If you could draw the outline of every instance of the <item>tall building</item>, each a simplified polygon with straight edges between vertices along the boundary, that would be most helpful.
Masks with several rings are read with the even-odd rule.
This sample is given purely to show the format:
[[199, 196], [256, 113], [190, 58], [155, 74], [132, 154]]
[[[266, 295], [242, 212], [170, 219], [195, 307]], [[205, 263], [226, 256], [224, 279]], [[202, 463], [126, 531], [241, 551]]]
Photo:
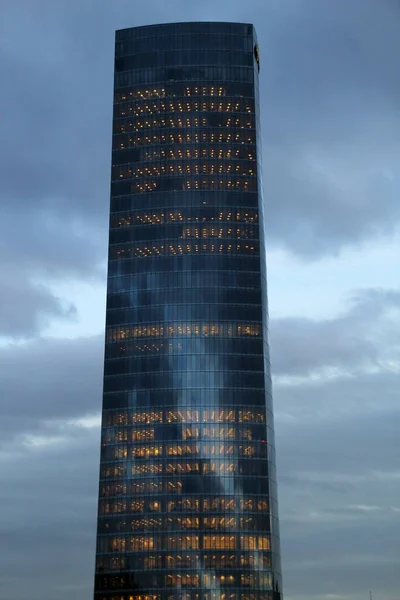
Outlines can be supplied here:
[[249, 24], [197, 22], [160, 25], [125, 29], [116, 32], [111, 200], [104, 383], [95, 591], [95, 600], [278, 600], [282, 599], [269, 347], [258, 87], [259, 57], [255, 29]]

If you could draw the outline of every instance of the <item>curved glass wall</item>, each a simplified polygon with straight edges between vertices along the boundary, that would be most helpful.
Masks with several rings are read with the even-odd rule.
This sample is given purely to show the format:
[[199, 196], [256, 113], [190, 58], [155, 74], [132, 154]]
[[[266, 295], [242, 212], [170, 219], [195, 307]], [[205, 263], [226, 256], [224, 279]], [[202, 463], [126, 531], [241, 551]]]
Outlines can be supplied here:
[[274, 442], [268, 339], [258, 91], [258, 54], [252, 25], [221, 23], [182, 23], [120, 30], [116, 35], [115, 81], [107, 313], [95, 595], [96, 600], [281, 600], [281, 589]]

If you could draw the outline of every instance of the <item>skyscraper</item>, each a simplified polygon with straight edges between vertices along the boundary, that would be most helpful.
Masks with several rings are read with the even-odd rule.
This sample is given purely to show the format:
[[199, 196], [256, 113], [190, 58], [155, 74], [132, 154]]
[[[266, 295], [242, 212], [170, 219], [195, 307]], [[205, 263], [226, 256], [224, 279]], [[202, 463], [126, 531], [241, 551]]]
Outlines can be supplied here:
[[116, 32], [112, 169], [105, 361], [95, 590], [95, 600], [281, 600], [281, 585], [273, 420], [269, 352], [258, 86], [259, 54], [253, 25], [232, 23], [180, 23], [124, 29]]

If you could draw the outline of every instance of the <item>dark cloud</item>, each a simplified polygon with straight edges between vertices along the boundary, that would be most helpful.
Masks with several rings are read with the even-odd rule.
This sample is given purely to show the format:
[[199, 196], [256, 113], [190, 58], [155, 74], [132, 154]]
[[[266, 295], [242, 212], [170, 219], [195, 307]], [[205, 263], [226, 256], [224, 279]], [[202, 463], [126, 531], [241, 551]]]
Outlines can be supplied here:
[[296, 3], [281, 3], [287, 8], [281, 12], [277, 9], [272, 19], [268, 19], [261, 33], [261, 42], [265, 56], [263, 62], [264, 181], [268, 207], [268, 231], [272, 243], [277, 243], [308, 259], [337, 253], [343, 248], [383, 234], [391, 235], [400, 222], [400, 208], [397, 201], [400, 185], [396, 166], [399, 154], [400, 116], [397, 99], [400, 93], [400, 86], [392, 56], [400, 52], [400, 41], [396, 32], [400, 19], [400, 11], [397, 2], [377, 2], [373, 0], [324, 2], [310, 0]]
[[[149, 0], [140, 9], [130, 0], [100, 3], [93, 0], [41, 2], [2, 0], [0, 7], [2, 93], [1, 98], [0, 224], [1, 284], [0, 333], [16, 337], [37, 336], [33, 341], [0, 348], [0, 378], [2, 385], [0, 457], [3, 489], [0, 500], [1, 600], [85, 599], [91, 596], [94, 556], [99, 430], [79, 420], [99, 413], [101, 401], [103, 336], [77, 340], [41, 340], [38, 333], [53, 319], [75, 318], [70, 302], [52, 294], [54, 281], [104, 277], [107, 237], [112, 97], [114, 28], [177, 20], [238, 20], [256, 23], [261, 50], [264, 171], [269, 246], [279, 246], [308, 261], [393, 234], [400, 221], [399, 187], [400, 91], [396, 60], [400, 50], [398, 2], [367, 0], [277, 0], [223, 3]], [[398, 291], [373, 290], [354, 295], [344, 313], [329, 320], [281, 319], [271, 323], [280, 486], [285, 590], [287, 598], [319, 600], [330, 594], [361, 600], [379, 583], [381, 600], [393, 600], [399, 587], [397, 427], [398, 419]]]
[[104, 276], [100, 266], [106, 258], [110, 158], [114, 29], [125, 26], [184, 19], [223, 19], [251, 21], [257, 25], [262, 53], [262, 111], [264, 150], [265, 189], [268, 208], [267, 226], [270, 245], [283, 246], [306, 259], [315, 259], [377, 236], [393, 233], [400, 219], [398, 168], [400, 121], [397, 99], [400, 93], [395, 62], [391, 59], [400, 52], [397, 25], [400, 17], [397, 3], [368, 0], [321, 2], [306, 0], [297, 3], [256, 1], [230, 4], [229, 14], [210, 0], [189, 7], [180, 0], [167, 5], [156, 0], [148, 1], [138, 12], [128, 0], [99, 5], [91, 0], [79, 2], [2, 3], [2, 50], [0, 61], [4, 91], [0, 106], [4, 118], [0, 127], [3, 151], [0, 163], [0, 192], [2, 199], [0, 227], [1, 249], [9, 255], [14, 266], [24, 265], [25, 287], [33, 270], [43, 277]]
[[[107, 236], [112, 104], [113, 30], [108, 30], [106, 39], [102, 34], [101, 19], [94, 30], [82, 2], [81, 22], [78, 17], [78, 6], [61, 2], [55, 4], [46, 1], [42, 3], [25, 2], [2, 4], [1, 15], [2, 51], [0, 55], [0, 67], [3, 77], [3, 90], [0, 105], [4, 117], [0, 126], [2, 153], [0, 164], [0, 254], [7, 257], [7, 270], [15, 272], [20, 280], [13, 297], [8, 289], [10, 303], [19, 306], [22, 314], [32, 315], [31, 319], [22, 318], [15, 332], [11, 323], [8, 332], [29, 335], [43, 313], [58, 315], [56, 299], [47, 294], [39, 294], [30, 281], [64, 280], [70, 278], [103, 277], [107, 245]], [[87, 27], [97, 39], [97, 52], [91, 49], [91, 41], [84, 32]], [[109, 27], [103, 21], [103, 33]], [[25, 289], [27, 293], [21, 295], [18, 289]]]
[[[268, 230], [271, 243], [285, 246], [300, 255], [313, 258], [338, 252], [343, 247], [383, 233], [391, 233], [400, 219], [398, 168], [400, 121], [397, 99], [400, 91], [394, 57], [400, 50], [397, 28], [400, 13], [396, 3], [354, 0], [350, 4], [341, 0], [333, 3], [304, 0], [298, 3], [253, 1], [245, 5], [231, 4], [229, 18], [256, 23], [262, 51], [262, 110], [265, 151], [265, 188], [268, 205]], [[62, 239], [74, 239], [74, 222], [89, 228], [84, 238], [75, 238], [74, 264], [80, 268], [79, 256], [90, 255], [92, 268], [105, 254], [105, 245], [96, 241], [96, 230], [106, 239], [110, 154], [113, 48], [114, 28], [177, 19], [227, 19], [226, 11], [209, 0], [189, 9], [180, 1], [167, 6], [154, 0], [141, 7], [140, 18], [130, 2], [123, 1], [108, 5], [87, 1], [78, 3], [62, 2], [41, 4], [24, 2], [24, 17], [11, 5], [3, 9], [3, 50], [1, 67], [3, 76], [2, 112], [7, 116], [0, 131], [5, 149], [0, 166], [1, 191], [23, 236], [31, 227], [44, 232], [40, 262], [46, 265], [51, 253], [63, 265], [66, 249]], [[55, 211], [63, 226], [56, 224], [61, 247], [54, 246], [53, 254], [45, 226], [49, 211]], [[18, 247], [5, 225], [2, 236], [9, 247]], [[18, 25], [18, 36], [10, 34]]]

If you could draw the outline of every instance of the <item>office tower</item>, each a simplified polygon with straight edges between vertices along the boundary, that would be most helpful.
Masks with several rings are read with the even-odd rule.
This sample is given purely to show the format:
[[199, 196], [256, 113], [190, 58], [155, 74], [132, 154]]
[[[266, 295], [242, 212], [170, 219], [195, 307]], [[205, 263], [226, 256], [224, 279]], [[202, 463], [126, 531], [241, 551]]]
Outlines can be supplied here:
[[259, 54], [253, 25], [226, 23], [181, 23], [125, 29], [116, 32], [112, 171], [104, 385], [95, 591], [95, 600], [281, 600], [281, 588], [274, 441], [269, 352], [258, 88]]

